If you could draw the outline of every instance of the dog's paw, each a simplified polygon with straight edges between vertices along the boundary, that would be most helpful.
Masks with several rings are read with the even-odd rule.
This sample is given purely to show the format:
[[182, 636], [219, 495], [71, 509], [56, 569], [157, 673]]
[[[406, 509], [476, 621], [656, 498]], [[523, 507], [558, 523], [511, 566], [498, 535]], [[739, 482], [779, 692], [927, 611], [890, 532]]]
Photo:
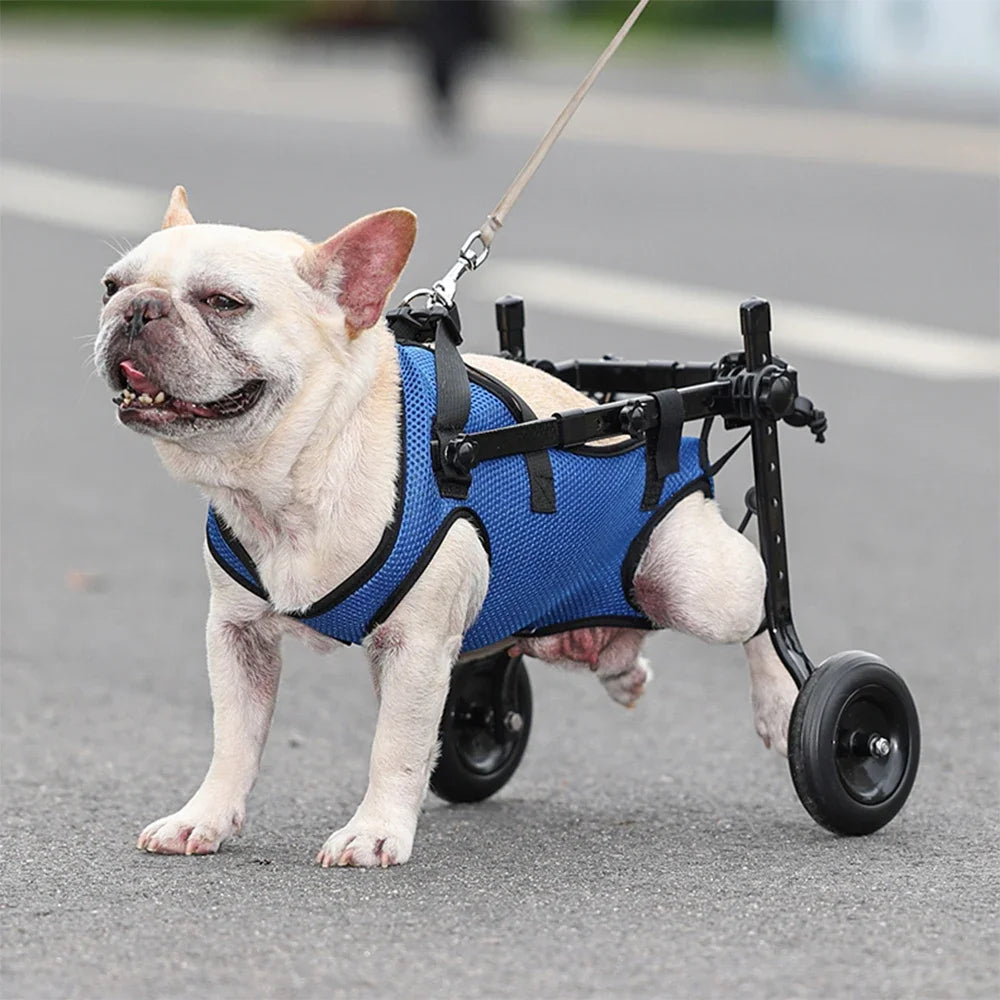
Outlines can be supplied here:
[[643, 693], [647, 684], [651, 682], [653, 675], [652, 671], [645, 659], [639, 656], [631, 668], [621, 673], [613, 675], [600, 677], [601, 682], [610, 697], [616, 702], [628, 708], [634, 708], [636, 703]]
[[242, 826], [242, 816], [233, 813], [205, 814], [186, 807], [176, 813], [153, 822], [142, 831], [137, 842], [137, 848], [151, 853], [185, 855], [203, 855], [217, 852], [222, 842], [234, 834], [239, 833]]
[[318, 853], [316, 861], [325, 868], [332, 866], [346, 866], [370, 868], [404, 864], [410, 858], [415, 831], [411, 825], [374, 816], [370, 817], [358, 816], [354, 817], [348, 825], [332, 834]]
[[767, 683], [759, 683], [754, 685], [751, 692], [751, 699], [755, 729], [766, 747], [775, 749], [780, 755], [788, 757], [788, 733], [790, 717], [798, 692], [797, 687], [789, 674], [786, 673], [769, 679]]

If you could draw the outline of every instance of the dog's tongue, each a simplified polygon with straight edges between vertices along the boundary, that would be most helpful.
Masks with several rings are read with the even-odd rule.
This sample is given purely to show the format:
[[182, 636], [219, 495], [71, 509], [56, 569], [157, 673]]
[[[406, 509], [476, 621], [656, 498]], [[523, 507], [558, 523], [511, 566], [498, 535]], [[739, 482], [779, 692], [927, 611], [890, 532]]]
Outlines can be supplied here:
[[134, 366], [131, 360], [126, 360], [120, 363], [120, 369], [125, 377], [130, 387], [137, 392], [154, 395], [160, 391], [158, 387], [148, 379], [146, 375]]

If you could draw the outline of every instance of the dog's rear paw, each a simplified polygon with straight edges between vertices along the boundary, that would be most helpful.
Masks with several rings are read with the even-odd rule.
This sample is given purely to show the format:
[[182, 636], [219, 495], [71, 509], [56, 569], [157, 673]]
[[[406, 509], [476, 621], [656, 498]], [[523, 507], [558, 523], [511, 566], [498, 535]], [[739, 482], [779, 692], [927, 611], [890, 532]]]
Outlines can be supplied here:
[[356, 816], [348, 825], [332, 834], [317, 854], [316, 861], [325, 868], [332, 866], [373, 868], [404, 864], [410, 858], [415, 831], [404, 823], [373, 817], [369, 818]]
[[633, 708], [644, 692], [646, 685], [652, 680], [653, 672], [644, 658], [639, 657], [631, 667], [622, 673], [599, 677], [608, 694], [613, 700], [627, 708]]
[[787, 672], [783, 677], [778, 676], [769, 683], [756, 685], [752, 688], [751, 697], [755, 728], [766, 747], [775, 749], [780, 755], [788, 757], [788, 733], [790, 716], [799, 690]]
[[239, 833], [243, 818], [235, 815], [221, 817], [212, 815], [208, 816], [186, 808], [176, 813], [157, 820], [147, 826], [140, 835], [137, 842], [137, 848], [152, 853], [182, 855], [203, 855], [217, 852], [222, 842], [234, 833]]

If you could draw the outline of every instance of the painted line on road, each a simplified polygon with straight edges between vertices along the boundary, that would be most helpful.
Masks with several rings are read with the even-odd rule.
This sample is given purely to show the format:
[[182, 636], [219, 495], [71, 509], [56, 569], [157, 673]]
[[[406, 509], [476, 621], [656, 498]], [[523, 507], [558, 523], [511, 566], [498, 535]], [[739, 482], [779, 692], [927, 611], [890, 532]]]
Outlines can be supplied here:
[[138, 186], [89, 178], [53, 169], [5, 160], [0, 165], [0, 209], [3, 213], [17, 215], [31, 220], [111, 235], [126, 234], [146, 234], [158, 228], [170, 193]]
[[[47, 36], [5, 39], [4, 94], [140, 106], [147, 114], [161, 108], [192, 113], [241, 114], [318, 122], [348, 127], [361, 124], [411, 129], [421, 126], [426, 110], [411, 70], [337, 58], [321, 64], [309, 59], [291, 59], [269, 49], [201, 48], [166, 42], [158, 55], [158, 73], [148, 73], [148, 54], [143, 46], [93, 38], [86, 43]], [[1000, 167], [1000, 142], [994, 125], [932, 120], [819, 107], [805, 108], [718, 101], [598, 88], [589, 95], [560, 142], [607, 145], [659, 151], [772, 158], [996, 178]], [[484, 75], [471, 82], [464, 110], [470, 128], [487, 137], [541, 138], [573, 87], [520, 79], [496, 80]], [[139, 89], [122, 85], [129, 79], [142, 79]]]
[[[470, 291], [477, 296], [502, 294], [513, 288], [536, 306], [588, 319], [654, 331], [667, 330], [732, 344], [738, 335], [737, 304], [747, 295], [670, 283], [558, 261], [493, 261]], [[781, 350], [882, 370], [937, 379], [988, 379], [1000, 376], [1000, 343], [948, 329], [930, 327], [781, 301], [775, 303], [776, 341]], [[0, 162], [0, 207], [5, 214], [110, 235], [145, 235], [158, 228], [167, 193], [141, 186], [105, 181], [12, 161]]]
[[[738, 304], [749, 295], [674, 284], [561, 262], [520, 260], [491, 262], [476, 287], [477, 295], [494, 296], [514, 290], [532, 305], [587, 319], [655, 331], [665, 330], [734, 345], [739, 343]], [[801, 354], [868, 368], [934, 379], [992, 379], [1000, 376], [1000, 343], [952, 330], [912, 324], [779, 300], [773, 303], [774, 339], [777, 353]]]
[[[758, 156], [823, 163], [930, 171], [993, 178], [1000, 168], [1000, 144], [995, 128], [948, 122], [929, 122], [882, 115], [854, 113], [821, 108], [806, 110], [778, 107], [760, 107], [657, 96], [608, 94], [603, 92], [590, 95], [565, 133], [566, 140], [604, 145], [628, 146], [663, 152], [681, 152], [735, 156]], [[503, 94], [483, 87], [477, 117], [482, 131], [528, 137], [539, 134], [539, 124], [549, 115], [553, 97], [550, 89], [514, 84]], [[516, 116], [509, 113], [510, 106], [519, 109]]]

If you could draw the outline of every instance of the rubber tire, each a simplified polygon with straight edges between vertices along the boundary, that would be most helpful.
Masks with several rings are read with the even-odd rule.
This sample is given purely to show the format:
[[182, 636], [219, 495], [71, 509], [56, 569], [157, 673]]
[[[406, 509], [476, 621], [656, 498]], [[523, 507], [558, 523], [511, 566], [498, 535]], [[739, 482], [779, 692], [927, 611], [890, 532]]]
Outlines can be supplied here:
[[[519, 733], [508, 733], [499, 761], [486, 772], [472, 764], [464, 745], [472, 729], [462, 729], [456, 721], [456, 712], [470, 691], [482, 691], [486, 680], [505, 668], [509, 656], [505, 650], [496, 655], [457, 665], [454, 671], [439, 733], [441, 751], [430, 781], [430, 789], [442, 799], [455, 803], [467, 803], [481, 801], [496, 793], [510, 780], [519, 765], [527, 746], [532, 720], [532, 697], [529, 677], [522, 658], [517, 657], [514, 707], [522, 717], [523, 726]], [[477, 704], [484, 700], [476, 697]]]
[[[810, 676], [796, 699], [789, 722], [788, 759], [793, 784], [803, 805], [817, 823], [836, 834], [852, 836], [868, 835], [886, 825], [902, 808], [912, 788], [919, 763], [920, 729], [915, 704], [903, 680], [876, 655], [860, 651], [838, 653], [824, 661]], [[901, 771], [898, 778], [888, 773], [887, 780], [893, 787], [871, 792], [872, 801], [864, 801], [851, 791], [837, 761], [838, 725], [846, 708], [865, 701], [877, 704], [895, 720], [894, 752], [903, 756], [892, 765]]]

